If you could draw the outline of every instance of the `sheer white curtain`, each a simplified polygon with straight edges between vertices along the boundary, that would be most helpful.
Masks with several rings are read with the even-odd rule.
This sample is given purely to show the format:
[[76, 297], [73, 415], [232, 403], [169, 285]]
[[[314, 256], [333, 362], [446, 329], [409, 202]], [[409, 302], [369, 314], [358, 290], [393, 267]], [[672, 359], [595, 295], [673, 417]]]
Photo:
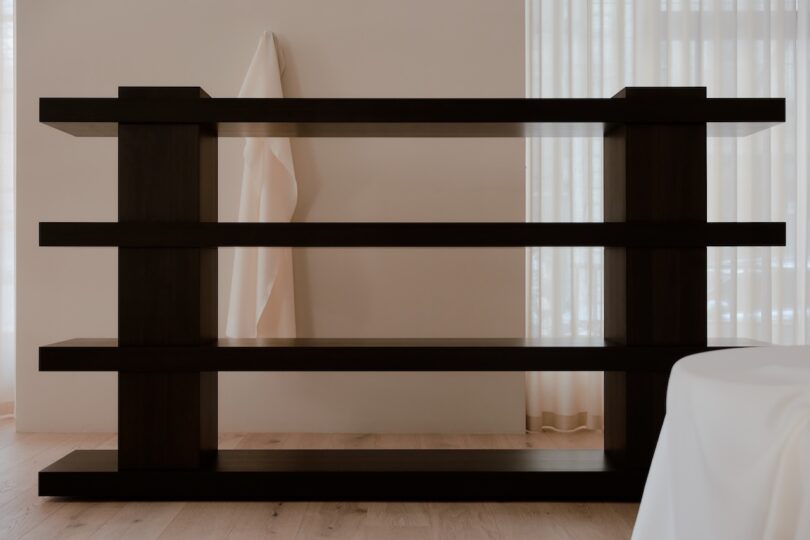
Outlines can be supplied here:
[[14, 354], [15, 342], [14, 333], [15, 323], [14, 268], [14, 136], [14, 31], [13, 0], [0, 0], [0, 417], [13, 414], [14, 394]]
[[[708, 218], [713, 221], [787, 221], [787, 248], [710, 248], [708, 254], [708, 331], [710, 337], [747, 337], [782, 344], [805, 343], [810, 335], [810, 289], [806, 286], [808, 271], [808, 139], [808, 32], [810, 0], [527, 0], [527, 94], [532, 97], [610, 97], [623, 87], [635, 85], [706, 86], [710, 97], [787, 97], [787, 123], [746, 138], [716, 138], [708, 141]], [[530, 336], [602, 336], [602, 249], [564, 249], [534, 248], [527, 258], [527, 331]], [[527, 139], [527, 219], [531, 221], [602, 221], [602, 139]], [[528, 428], [599, 428], [602, 424], [602, 373], [527, 373]]]

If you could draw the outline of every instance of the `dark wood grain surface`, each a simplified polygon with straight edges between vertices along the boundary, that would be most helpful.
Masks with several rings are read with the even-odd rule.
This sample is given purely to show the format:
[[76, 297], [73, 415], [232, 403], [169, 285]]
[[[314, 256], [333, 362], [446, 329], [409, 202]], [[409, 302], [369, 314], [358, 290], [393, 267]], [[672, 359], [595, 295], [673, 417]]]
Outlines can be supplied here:
[[[701, 122], [652, 122], [648, 124], [628, 124], [610, 127], [604, 134], [604, 216], [605, 222], [625, 222], [653, 228], [661, 223], [679, 221], [684, 235], [689, 235], [689, 227], [708, 226], [706, 199], [707, 185], [706, 124]], [[604, 263], [604, 336], [610, 341], [631, 346], [707, 346], [706, 248], [663, 244], [654, 249], [642, 249], [637, 246], [606, 247]], [[640, 464], [650, 463], [665, 414], [668, 371], [606, 372], [604, 386], [604, 424], [606, 453]], [[701, 99], [706, 89], [659, 88], [625, 88], [618, 98], [666, 101], [676, 95], [686, 99]]]
[[222, 338], [206, 345], [174, 347], [148, 346], [119, 346], [118, 339], [75, 339], [39, 348], [40, 371], [130, 371], [134, 372], [207, 371], [525, 371], [536, 370], [595, 371], [668, 371], [677, 360], [690, 354], [727, 348], [765, 345], [754, 341], [742, 339], [712, 340], [705, 346], [621, 346], [596, 338], [455, 338], [391, 338], [344, 338], [242, 339]]
[[639, 91], [627, 98], [546, 99], [530, 98], [218, 98], [205, 99], [198, 96], [200, 89], [192, 87], [185, 90], [172, 87], [167, 95], [159, 97], [161, 88], [147, 90], [149, 96], [139, 95], [139, 88], [121, 88], [120, 98], [40, 98], [40, 121], [68, 133], [79, 136], [116, 136], [118, 123], [179, 124], [199, 123], [215, 126], [219, 137], [271, 136], [300, 137], [483, 137], [568, 136], [600, 136], [606, 124], [657, 124], [710, 123], [712, 135], [738, 136], [766, 128], [785, 119], [785, 103], [783, 98], [709, 98], [689, 92], [662, 97]]
[[212, 464], [194, 471], [120, 471], [115, 450], [78, 450], [39, 472], [39, 495], [44, 496], [62, 496], [111, 499], [182, 499], [351, 500], [637, 500], [643, 487], [644, 470], [618, 466], [600, 450], [220, 450]]
[[[122, 225], [135, 222], [208, 222], [217, 220], [217, 139], [210, 127], [196, 124], [172, 124], [152, 125], [123, 123], [118, 126], [118, 216]], [[123, 246], [118, 252], [118, 338], [121, 344], [130, 346], [159, 345], [199, 345], [217, 337], [217, 250], [212, 248], [159, 249]], [[164, 372], [146, 373], [123, 372], [118, 377], [119, 465], [126, 470], [196, 468], [212, 457], [217, 445], [217, 375], [212, 372]], [[161, 96], [208, 99], [198, 88], [167, 89], [123, 88], [120, 95], [125, 99], [161, 100]]]
[[533, 246], [572, 246], [693, 247], [745, 245], [752, 246], [785, 245], [785, 223], [707, 223], [670, 221], [665, 222], [609, 223], [351, 223], [347, 222], [329, 223], [116, 223], [40, 222], [39, 237], [41, 246], [198, 247], [261, 246], [321, 247], [510, 247]]

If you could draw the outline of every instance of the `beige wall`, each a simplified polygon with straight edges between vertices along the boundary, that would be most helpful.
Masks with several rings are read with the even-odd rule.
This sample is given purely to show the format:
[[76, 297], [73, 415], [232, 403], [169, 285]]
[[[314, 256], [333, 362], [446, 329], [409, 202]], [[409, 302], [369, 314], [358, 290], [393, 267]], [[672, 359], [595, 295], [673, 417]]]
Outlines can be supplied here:
[[[523, 95], [523, 1], [459, 0], [277, 0], [273, 1], [159, 0], [28, 0], [17, 3], [18, 75], [18, 429], [25, 431], [115, 430], [115, 375], [107, 374], [38, 373], [36, 346], [68, 338], [116, 336], [116, 257], [114, 249], [37, 248], [37, 221], [99, 221], [116, 219], [116, 140], [74, 138], [37, 123], [37, 99], [41, 96], [115, 96], [117, 85], [200, 85], [214, 97], [235, 96], [261, 31], [274, 29], [287, 53], [286, 94], [297, 97], [519, 97]], [[310, 249], [294, 253], [299, 336], [419, 337], [519, 336], [523, 334], [523, 250], [454, 249]], [[522, 139], [299, 139], [292, 141], [300, 192], [297, 221], [521, 221], [524, 205]], [[523, 425], [523, 378], [521, 373], [221, 374], [220, 409], [221, 430], [348, 431], [519, 431]], [[236, 220], [242, 140], [220, 140], [220, 220]], [[221, 329], [230, 279], [231, 249], [220, 250]]]

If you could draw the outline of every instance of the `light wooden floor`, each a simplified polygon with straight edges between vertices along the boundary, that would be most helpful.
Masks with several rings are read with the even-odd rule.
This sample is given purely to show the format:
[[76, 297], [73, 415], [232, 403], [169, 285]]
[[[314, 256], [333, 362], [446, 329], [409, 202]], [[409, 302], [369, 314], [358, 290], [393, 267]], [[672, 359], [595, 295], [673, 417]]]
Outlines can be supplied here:
[[[116, 438], [111, 434], [16, 434], [12, 420], [0, 420], [0, 539], [27, 539], [199, 539], [367, 539], [371, 540], [430, 539], [566, 539], [629, 539], [638, 504], [589, 503], [585, 504], [555, 503], [400, 503], [162, 502], [78, 502], [38, 497], [36, 493], [36, 472], [73, 449], [115, 448]], [[590, 432], [563, 434], [549, 432], [525, 435], [222, 434], [220, 448], [600, 448], [601, 434]]]

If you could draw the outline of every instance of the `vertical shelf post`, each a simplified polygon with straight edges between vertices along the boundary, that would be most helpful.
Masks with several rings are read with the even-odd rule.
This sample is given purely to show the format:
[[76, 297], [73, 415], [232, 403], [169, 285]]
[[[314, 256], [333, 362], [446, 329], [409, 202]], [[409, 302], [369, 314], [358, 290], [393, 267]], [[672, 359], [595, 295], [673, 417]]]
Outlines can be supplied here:
[[[604, 217], [606, 222], [646, 222], [663, 221], [706, 222], [706, 123], [689, 124], [626, 124], [606, 126], [604, 136]], [[625, 345], [706, 345], [706, 248], [670, 249], [605, 248], [605, 303], [604, 324], [606, 339]], [[666, 391], [669, 373], [645, 371], [605, 373], [605, 448], [607, 454], [646, 469], [652, 458], [665, 413]], [[613, 98], [651, 103], [705, 97], [705, 88], [626, 88]]]
[[[118, 213], [120, 222], [217, 222], [217, 140], [215, 128], [199, 124], [150, 124], [120, 123], [118, 129]], [[118, 332], [120, 344], [129, 346], [164, 345], [188, 346], [212, 342], [217, 336], [217, 248], [119, 248], [118, 253]], [[118, 374], [118, 415], [119, 437], [118, 465], [120, 470], [193, 469], [201, 467], [215, 454], [217, 446], [217, 372], [133, 373]], [[200, 88], [154, 88], [120, 87], [119, 98], [204, 99], [208, 97]]]

